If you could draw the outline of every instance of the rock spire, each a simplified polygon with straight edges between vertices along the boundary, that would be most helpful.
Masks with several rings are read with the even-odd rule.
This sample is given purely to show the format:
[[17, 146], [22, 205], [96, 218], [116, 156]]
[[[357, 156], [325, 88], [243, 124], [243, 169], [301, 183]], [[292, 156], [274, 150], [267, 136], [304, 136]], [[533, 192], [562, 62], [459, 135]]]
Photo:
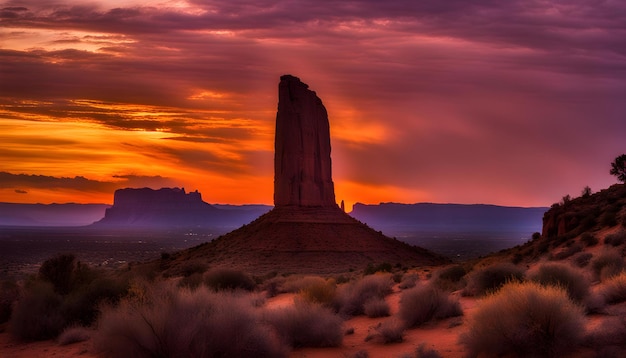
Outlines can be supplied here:
[[275, 151], [274, 202], [276, 207], [291, 206], [314, 207], [338, 207], [335, 201], [334, 186], [331, 173], [331, 153], [329, 124], [327, 112], [320, 98], [296, 77], [289, 75], [283, 75], [279, 85], [279, 100], [276, 120]]

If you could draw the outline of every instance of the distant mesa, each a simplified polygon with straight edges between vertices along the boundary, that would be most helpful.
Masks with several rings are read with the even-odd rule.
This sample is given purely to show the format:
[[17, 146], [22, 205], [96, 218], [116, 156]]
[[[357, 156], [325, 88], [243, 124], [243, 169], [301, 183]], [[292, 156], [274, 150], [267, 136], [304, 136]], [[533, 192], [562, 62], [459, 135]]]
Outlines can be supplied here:
[[104, 218], [93, 224], [94, 227], [109, 228], [150, 228], [154, 229], [165, 228], [234, 228], [249, 222], [258, 216], [268, 211], [271, 207], [265, 206], [252, 206], [248, 207], [236, 206], [218, 208], [203, 201], [201, 194], [197, 191], [187, 193], [184, 188], [163, 188], [156, 190], [148, 188], [127, 188], [116, 190], [114, 194], [114, 205], [106, 210]]
[[449, 261], [443, 257], [421, 248], [415, 247], [385, 236], [346, 214], [336, 203], [331, 171], [329, 122], [326, 110], [318, 96], [296, 77], [286, 75], [281, 77], [279, 85], [279, 101], [276, 122], [275, 147], [274, 209], [252, 222], [213, 241], [178, 253], [165, 267], [173, 271], [189, 260], [202, 260], [213, 266], [227, 266], [257, 273], [264, 273], [276, 271], [306, 273], [332, 273], [364, 268], [367, 264], [384, 262], [409, 266], [437, 265]]
[[506, 232], [517, 231], [530, 233], [540, 231], [543, 214], [549, 209], [545, 207], [511, 207], [481, 204], [448, 204], [426, 203], [409, 204], [393, 203], [381, 203], [376, 205], [356, 203], [350, 215], [367, 224], [386, 233], [404, 232], [412, 230], [440, 232], [478, 232], [482, 231], [497, 232]]

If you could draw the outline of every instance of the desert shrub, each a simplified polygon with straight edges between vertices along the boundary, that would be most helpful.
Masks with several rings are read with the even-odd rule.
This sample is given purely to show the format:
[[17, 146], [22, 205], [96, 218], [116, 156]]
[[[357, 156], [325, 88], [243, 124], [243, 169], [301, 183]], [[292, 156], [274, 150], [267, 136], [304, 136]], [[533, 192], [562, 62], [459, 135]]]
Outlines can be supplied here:
[[529, 276], [531, 280], [545, 286], [549, 285], [554, 286], [561, 287], [566, 290], [570, 298], [577, 303], [582, 303], [589, 294], [589, 282], [583, 273], [566, 264], [554, 263], [547, 263], [539, 266], [536, 271]]
[[602, 227], [610, 227], [614, 226], [618, 224], [617, 219], [617, 214], [619, 210], [619, 207], [614, 206], [607, 209], [600, 215], [599, 220], [600, 223]]
[[364, 314], [364, 303], [373, 298], [383, 298], [392, 292], [393, 281], [390, 274], [377, 274], [366, 276], [357, 281], [346, 284], [339, 287], [333, 304], [336, 311], [343, 315], [353, 316]]
[[8, 321], [11, 315], [13, 303], [19, 298], [20, 292], [19, 286], [14, 281], [6, 280], [0, 283], [0, 324]]
[[593, 254], [588, 252], [582, 252], [572, 257], [572, 261], [574, 265], [581, 268], [587, 266], [593, 256]]
[[61, 254], [44, 261], [38, 271], [38, 275], [41, 280], [49, 282], [53, 285], [55, 292], [62, 294], [67, 294], [71, 289], [75, 264], [75, 256], [72, 254]]
[[101, 303], [107, 303], [116, 304], [128, 291], [128, 283], [123, 280], [115, 280], [102, 277], [96, 279], [89, 284], [81, 286], [75, 289], [69, 294], [63, 297], [62, 310], [63, 315], [69, 323], [75, 323], [86, 326], [92, 324], [96, 319], [99, 313], [99, 307]]
[[458, 301], [449, 297], [448, 293], [430, 285], [420, 285], [402, 292], [399, 304], [399, 310], [398, 315], [407, 328], [418, 326], [430, 321], [440, 319], [462, 315], [462, 310]]
[[583, 248], [582, 244], [578, 243], [573, 243], [573, 244], [565, 248], [552, 256], [553, 261], [554, 260], [563, 260], [570, 257], [575, 254], [582, 251], [584, 249]]
[[415, 287], [415, 286], [419, 280], [419, 275], [415, 273], [411, 274], [404, 275], [400, 283], [399, 284], [399, 288], [404, 290], [410, 288]]
[[470, 274], [467, 285], [463, 292], [466, 295], [476, 295], [481, 296], [491, 292], [496, 291], [505, 284], [511, 281], [522, 281], [524, 278], [524, 271], [518, 267], [510, 263], [498, 263], [475, 271]]
[[364, 275], [370, 275], [374, 274], [378, 272], [391, 272], [393, 268], [391, 264], [386, 262], [384, 262], [377, 265], [370, 263], [367, 266], [364, 271]]
[[426, 347], [426, 344], [422, 343], [418, 347], [415, 352], [414, 358], [442, 358], [442, 356], [436, 350]]
[[617, 275], [621, 273], [624, 267], [624, 261], [622, 257], [618, 252], [612, 250], [602, 252], [594, 258], [591, 262], [591, 266], [594, 274], [597, 279], [603, 279], [612, 277]]
[[592, 234], [588, 232], [586, 232], [581, 235], [581, 241], [585, 246], [589, 247], [597, 245], [599, 243], [599, 239], [595, 236]]
[[432, 283], [441, 289], [453, 291], [459, 289], [463, 284], [461, 281], [467, 272], [463, 266], [459, 265], [452, 265], [434, 272]]
[[16, 338], [26, 341], [44, 340], [53, 338], [57, 336], [67, 324], [61, 310], [62, 302], [62, 297], [54, 291], [54, 287], [50, 282], [33, 281], [25, 291], [21, 298], [17, 302], [12, 313], [9, 323], [9, 330]]
[[279, 294], [286, 292], [283, 287], [287, 281], [285, 277], [277, 276], [270, 279], [265, 280], [260, 287], [261, 290], [266, 291], [267, 297], [274, 297]]
[[600, 288], [600, 294], [603, 298], [605, 302], [609, 304], [613, 304], [622, 302], [626, 301], [626, 273], [622, 273], [622, 274], [612, 277], [603, 282]]
[[103, 357], [240, 357], [248, 356], [263, 357], [287, 357], [287, 348], [280, 343], [271, 328], [261, 323], [256, 310], [252, 306], [248, 297], [236, 292], [217, 292], [201, 287], [194, 291], [161, 286], [146, 289], [145, 295], [130, 297], [121, 301], [117, 307], [109, 306], [103, 310], [98, 330], [93, 338], [96, 351]]
[[213, 269], [206, 273], [204, 277], [204, 284], [208, 287], [216, 291], [225, 290], [242, 290], [251, 291], [255, 289], [256, 285], [253, 279], [245, 273], [237, 270], [222, 268], [220, 269]]
[[619, 232], [612, 234], [607, 235], [604, 239], [604, 244], [606, 245], [610, 245], [614, 247], [616, 247], [622, 245], [626, 240], [626, 231], [619, 231]]
[[182, 277], [178, 282], [178, 287], [185, 288], [193, 290], [199, 287], [203, 282], [204, 278], [202, 273], [197, 272], [195, 273], [190, 274], [192, 275]]
[[596, 357], [618, 358], [623, 357], [624, 347], [626, 340], [626, 317], [622, 316], [617, 317], [610, 317], [606, 319], [598, 326], [589, 333], [585, 343], [588, 346], [592, 347], [597, 353]]
[[369, 299], [365, 302], [363, 307], [364, 309], [364, 314], [368, 317], [373, 318], [389, 316], [390, 314], [390, 308], [387, 302], [382, 298], [377, 297]]
[[333, 279], [326, 280], [320, 277], [309, 276], [302, 279], [301, 287], [299, 291], [301, 296], [310, 302], [325, 305], [330, 305], [334, 299], [336, 290], [336, 285]]
[[364, 350], [360, 350], [356, 352], [354, 352], [351, 356], [350, 354], [349, 358], [369, 358], [369, 355], [368, 351]]
[[198, 261], [188, 261], [181, 265], [180, 272], [180, 273], [183, 277], [187, 277], [196, 274], [202, 274], [207, 271], [207, 266], [204, 262]]
[[364, 341], [373, 341], [371, 342], [386, 344], [403, 342], [405, 330], [404, 323], [400, 320], [393, 317], [380, 322], [375, 326], [370, 328], [366, 337]]
[[62, 333], [57, 337], [57, 343], [62, 346], [71, 344], [85, 341], [90, 339], [91, 333], [89, 329], [81, 326], [71, 326], [64, 329]]
[[502, 287], [498, 292], [486, 297], [476, 309], [468, 324], [468, 331], [461, 335], [460, 341], [465, 347], [470, 357], [483, 356], [561, 356], [577, 349], [582, 341], [582, 330], [584, 319], [582, 308], [571, 301], [564, 290], [551, 286], [542, 286], [533, 282], [512, 282]]
[[301, 300], [295, 300], [294, 306], [279, 308], [281, 309], [267, 310], [264, 314], [264, 320], [275, 329], [281, 339], [290, 347], [335, 347], [341, 345], [343, 338], [342, 319], [329, 310], [319, 305]]

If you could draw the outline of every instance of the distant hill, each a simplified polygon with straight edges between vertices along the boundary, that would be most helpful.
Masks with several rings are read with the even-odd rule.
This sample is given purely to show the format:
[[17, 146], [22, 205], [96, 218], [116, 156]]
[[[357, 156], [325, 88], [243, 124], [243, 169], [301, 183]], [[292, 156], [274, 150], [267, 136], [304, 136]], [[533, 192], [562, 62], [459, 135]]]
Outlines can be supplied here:
[[467, 205], [461, 204], [445, 204], [423, 203], [412, 204], [382, 203], [375, 205], [356, 203], [350, 215], [376, 229], [384, 231], [393, 230], [412, 230], [445, 232], [450, 231], [525, 231], [529, 230], [540, 231], [542, 223], [542, 218], [548, 207], [534, 207], [530, 208], [501, 206], [480, 204]]
[[103, 204], [77, 204], [73, 203], [59, 204], [30, 204], [8, 203], [0, 203], [0, 225], [5, 226], [81, 226], [88, 225], [100, 219], [104, 216], [105, 211], [111, 205]]
[[250, 222], [271, 209], [271, 207], [263, 205], [246, 205], [242, 206], [228, 205], [213, 206], [203, 201], [201, 195], [198, 191], [188, 193], [182, 188], [162, 188], [158, 190], [147, 188], [127, 188], [114, 191], [114, 205], [106, 210], [104, 217], [93, 225], [95, 227], [108, 228], [123, 228], [127, 227], [140, 228], [210, 228], [233, 229]]

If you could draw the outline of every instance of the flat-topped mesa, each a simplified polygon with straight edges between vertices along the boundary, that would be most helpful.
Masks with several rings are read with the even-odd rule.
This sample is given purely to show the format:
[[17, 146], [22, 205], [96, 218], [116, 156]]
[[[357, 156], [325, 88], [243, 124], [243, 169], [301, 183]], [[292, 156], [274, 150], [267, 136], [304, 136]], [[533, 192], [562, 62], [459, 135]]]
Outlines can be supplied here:
[[301, 82], [299, 78], [289, 75], [283, 75], [279, 85], [279, 100], [276, 120], [275, 153], [274, 203], [276, 207], [287, 206], [326, 207], [338, 207], [335, 201], [334, 186], [332, 179], [330, 151], [331, 153], [329, 123], [326, 109], [314, 91], [309, 90], [307, 85]]

